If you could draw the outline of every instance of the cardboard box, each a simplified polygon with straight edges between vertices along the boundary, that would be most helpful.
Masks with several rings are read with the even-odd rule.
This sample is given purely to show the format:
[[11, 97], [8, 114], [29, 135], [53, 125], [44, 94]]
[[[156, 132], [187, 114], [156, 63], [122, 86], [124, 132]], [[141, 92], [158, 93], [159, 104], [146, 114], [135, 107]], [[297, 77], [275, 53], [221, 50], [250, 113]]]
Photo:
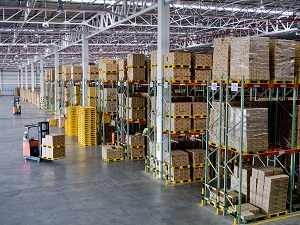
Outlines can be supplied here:
[[104, 99], [107, 100], [116, 100], [117, 96], [116, 89], [114, 88], [103, 88], [105, 89], [101, 90], [101, 95], [104, 95]]
[[[145, 144], [145, 136], [139, 135], [129, 135], [128, 139], [128, 143], [126, 143], [130, 146], [144, 146]], [[127, 135], [125, 138], [125, 141], [127, 141]]]
[[132, 53], [127, 55], [127, 66], [131, 67], [144, 66], [145, 66], [145, 55], [143, 54], [132, 54]]
[[190, 131], [191, 129], [191, 119], [189, 118], [171, 118], [167, 117], [165, 118], [165, 122], [167, 125], [168, 130], [169, 128], [169, 124], [171, 125], [170, 128], [172, 132], [185, 131]]
[[200, 66], [212, 66], [213, 64], [213, 55], [210, 53], [196, 53], [192, 55], [192, 59], [193, 65]]
[[207, 80], [209, 76], [211, 79], [212, 77], [212, 71], [211, 69], [201, 70], [196, 70], [198, 69], [194, 70], [194, 75], [193, 80], [200, 80], [198, 81]]
[[194, 165], [198, 165], [205, 164], [206, 153], [205, 149], [190, 149], [185, 151], [189, 152], [188, 153], [189, 157], [189, 163]]
[[125, 104], [127, 104], [126, 107], [131, 108], [144, 108], [146, 105], [146, 98], [140, 97], [128, 97], [128, 102]]
[[171, 53], [166, 53], [164, 56], [164, 65], [191, 65], [191, 53], [187, 52], [169, 52]]
[[131, 81], [144, 81], [146, 79], [145, 76], [145, 68], [128, 68], [127, 73], [127, 79]]
[[191, 78], [191, 73], [190, 69], [180, 68], [164, 68], [164, 76], [165, 80], [190, 80]]
[[88, 97], [97, 97], [97, 88], [92, 86], [93, 87], [88, 87]]
[[109, 160], [117, 159], [121, 159], [124, 158], [124, 148], [120, 146], [115, 146], [103, 145], [102, 148], [102, 158]]
[[225, 78], [230, 75], [230, 45], [232, 37], [227, 37], [229, 38], [218, 38], [214, 39], [213, 61], [212, 78], [212, 79], [217, 80], [215, 79], [220, 79], [221, 75], [224, 79]]
[[151, 65], [155, 66], [153, 65], [157, 66], [157, 50], [153, 51], [150, 52], [151, 60]]
[[270, 41], [270, 78], [276, 80], [294, 80], [295, 48], [295, 41], [291, 40], [284, 40], [274, 39]]
[[206, 119], [204, 118], [194, 118], [190, 121], [192, 121], [192, 129], [197, 130], [206, 130]]
[[[171, 164], [173, 167], [184, 166], [185, 166], [189, 165], [189, 157], [187, 152], [180, 150], [172, 150], [171, 157]], [[164, 152], [164, 159], [166, 159], [166, 162], [169, 163], [169, 154], [168, 152]]]
[[127, 62], [127, 60], [119, 60], [119, 70], [126, 70]]
[[128, 118], [126, 119], [133, 120], [145, 120], [146, 118], [146, 116], [145, 109], [128, 109], [127, 107], [126, 112], [126, 118], [128, 115]]
[[268, 37], [235, 37], [237, 38], [232, 38], [231, 43], [231, 50], [230, 73], [230, 78], [236, 80], [241, 80], [241, 76], [243, 75], [245, 80], [270, 80], [269, 56], [269, 52], [270, 40]]
[[[166, 106], [165, 111], [166, 109], [166, 115], [175, 116], [188, 116], [192, 115], [191, 104], [192, 103], [186, 102], [173, 102], [171, 103], [167, 103]], [[171, 110], [170, 112], [168, 111]]]
[[206, 115], [207, 113], [207, 103], [203, 102], [195, 102], [191, 103], [192, 110], [191, 114], [194, 116], [201, 115]]
[[141, 158], [145, 157], [145, 148], [143, 147], [141, 148], [130, 148], [130, 157], [133, 158]]

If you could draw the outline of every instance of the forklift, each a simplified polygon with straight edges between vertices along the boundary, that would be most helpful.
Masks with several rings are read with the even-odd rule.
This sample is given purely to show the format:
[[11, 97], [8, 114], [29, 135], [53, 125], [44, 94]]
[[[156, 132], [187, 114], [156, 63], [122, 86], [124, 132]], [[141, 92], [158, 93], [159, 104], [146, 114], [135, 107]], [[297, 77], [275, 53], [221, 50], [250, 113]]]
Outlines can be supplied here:
[[[41, 159], [42, 153], [42, 138], [49, 134], [49, 122], [38, 122], [38, 124], [25, 125], [26, 131], [24, 132], [23, 141], [23, 157], [25, 161], [28, 159], [37, 161], [39, 163]], [[30, 134], [32, 129], [36, 129], [37, 133], [37, 138], [33, 138], [35, 137], [30, 138]]]
[[14, 97], [13, 111], [13, 115], [20, 114], [21, 114], [21, 107], [19, 97]]

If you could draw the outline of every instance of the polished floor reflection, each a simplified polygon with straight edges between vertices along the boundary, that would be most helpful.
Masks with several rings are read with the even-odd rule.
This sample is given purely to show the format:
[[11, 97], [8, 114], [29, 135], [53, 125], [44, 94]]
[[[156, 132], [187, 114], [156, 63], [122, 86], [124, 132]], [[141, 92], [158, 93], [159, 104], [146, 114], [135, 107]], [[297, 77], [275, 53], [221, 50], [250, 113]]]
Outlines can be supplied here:
[[[66, 138], [67, 150], [67, 158], [53, 162], [49, 161], [25, 161], [22, 157], [22, 147], [23, 125], [45, 121], [50, 115], [30, 104], [22, 102], [22, 115], [12, 115], [13, 97], [2, 97], [0, 99], [0, 214], [0, 224], [7, 225], [33, 225], [37, 224], [74, 225], [105, 224], [152, 225], [162, 224], [169, 225], [203, 225], [232, 224], [232, 217], [215, 216], [212, 207], [200, 207], [201, 183], [166, 186], [164, 182], [158, 180], [148, 173], [144, 173], [144, 161], [128, 161], [112, 163], [106, 163], [101, 160], [101, 146], [85, 148], [79, 145], [76, 138]], [[299, 217], [294, 217], [290, 219], [267, 224], [299, 224]], [[64, 133], [63, 129], [51, 127], [51, 133]]]

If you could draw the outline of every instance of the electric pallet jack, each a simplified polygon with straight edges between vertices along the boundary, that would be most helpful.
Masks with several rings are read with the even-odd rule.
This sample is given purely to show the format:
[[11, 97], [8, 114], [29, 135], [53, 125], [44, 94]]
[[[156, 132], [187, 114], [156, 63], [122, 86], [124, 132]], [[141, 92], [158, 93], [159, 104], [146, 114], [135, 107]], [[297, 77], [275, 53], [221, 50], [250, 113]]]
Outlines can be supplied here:
[[[49, 134], [49, 122], [38, 122], [38, 124], [25, 125], [26, 131], [24, 132], [23, 141], [23, 157], [26, 161], [28, 159], [32, 160], [36, 160], [38, 162], [40, 162], [42, 154], [42, 145], [41, 147], [42, 140], [45, 136]], [[38, 137], [37, 139], [33, 138], [29, 138], [30, 132], [33, 128], [37, 130]]]
[[21, 107], [19, 97], [14, 97], [13, 112], [14, 116], [16, 114], [21, 114]]

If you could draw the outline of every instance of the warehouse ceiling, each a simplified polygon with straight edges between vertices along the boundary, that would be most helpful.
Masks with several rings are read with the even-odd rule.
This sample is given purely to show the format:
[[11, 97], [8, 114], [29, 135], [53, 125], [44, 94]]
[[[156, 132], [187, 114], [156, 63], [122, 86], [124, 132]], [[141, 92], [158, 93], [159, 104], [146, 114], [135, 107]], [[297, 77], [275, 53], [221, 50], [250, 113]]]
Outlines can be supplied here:
[[[46, 68], [53, 66], [53, 53], [59, 50], [60, 64], [81, 63], [81, 41], [85, 32], [89, 43], [90, 62], [94, 62], [103, 57], [124, 58], [128, 52], [142, 53], [149, 55], [150, 51], [155, 50], [157, 42], [157, 0], [0, 0], [0, 69], [14, 69], [28, 63], [32, 60], [38, 61], [43, 56]], [[170, 49], [175, 50], [204, 51], [211, 51], [214, 38], [218, 37], [235, 36], [269, 36], [273, 38], [282, 38], [300, 40], [300, 0], [281, 0], [277, 1], [269, 0], [201, 0], [195, 1], [167, 0], [170, 4]]]

